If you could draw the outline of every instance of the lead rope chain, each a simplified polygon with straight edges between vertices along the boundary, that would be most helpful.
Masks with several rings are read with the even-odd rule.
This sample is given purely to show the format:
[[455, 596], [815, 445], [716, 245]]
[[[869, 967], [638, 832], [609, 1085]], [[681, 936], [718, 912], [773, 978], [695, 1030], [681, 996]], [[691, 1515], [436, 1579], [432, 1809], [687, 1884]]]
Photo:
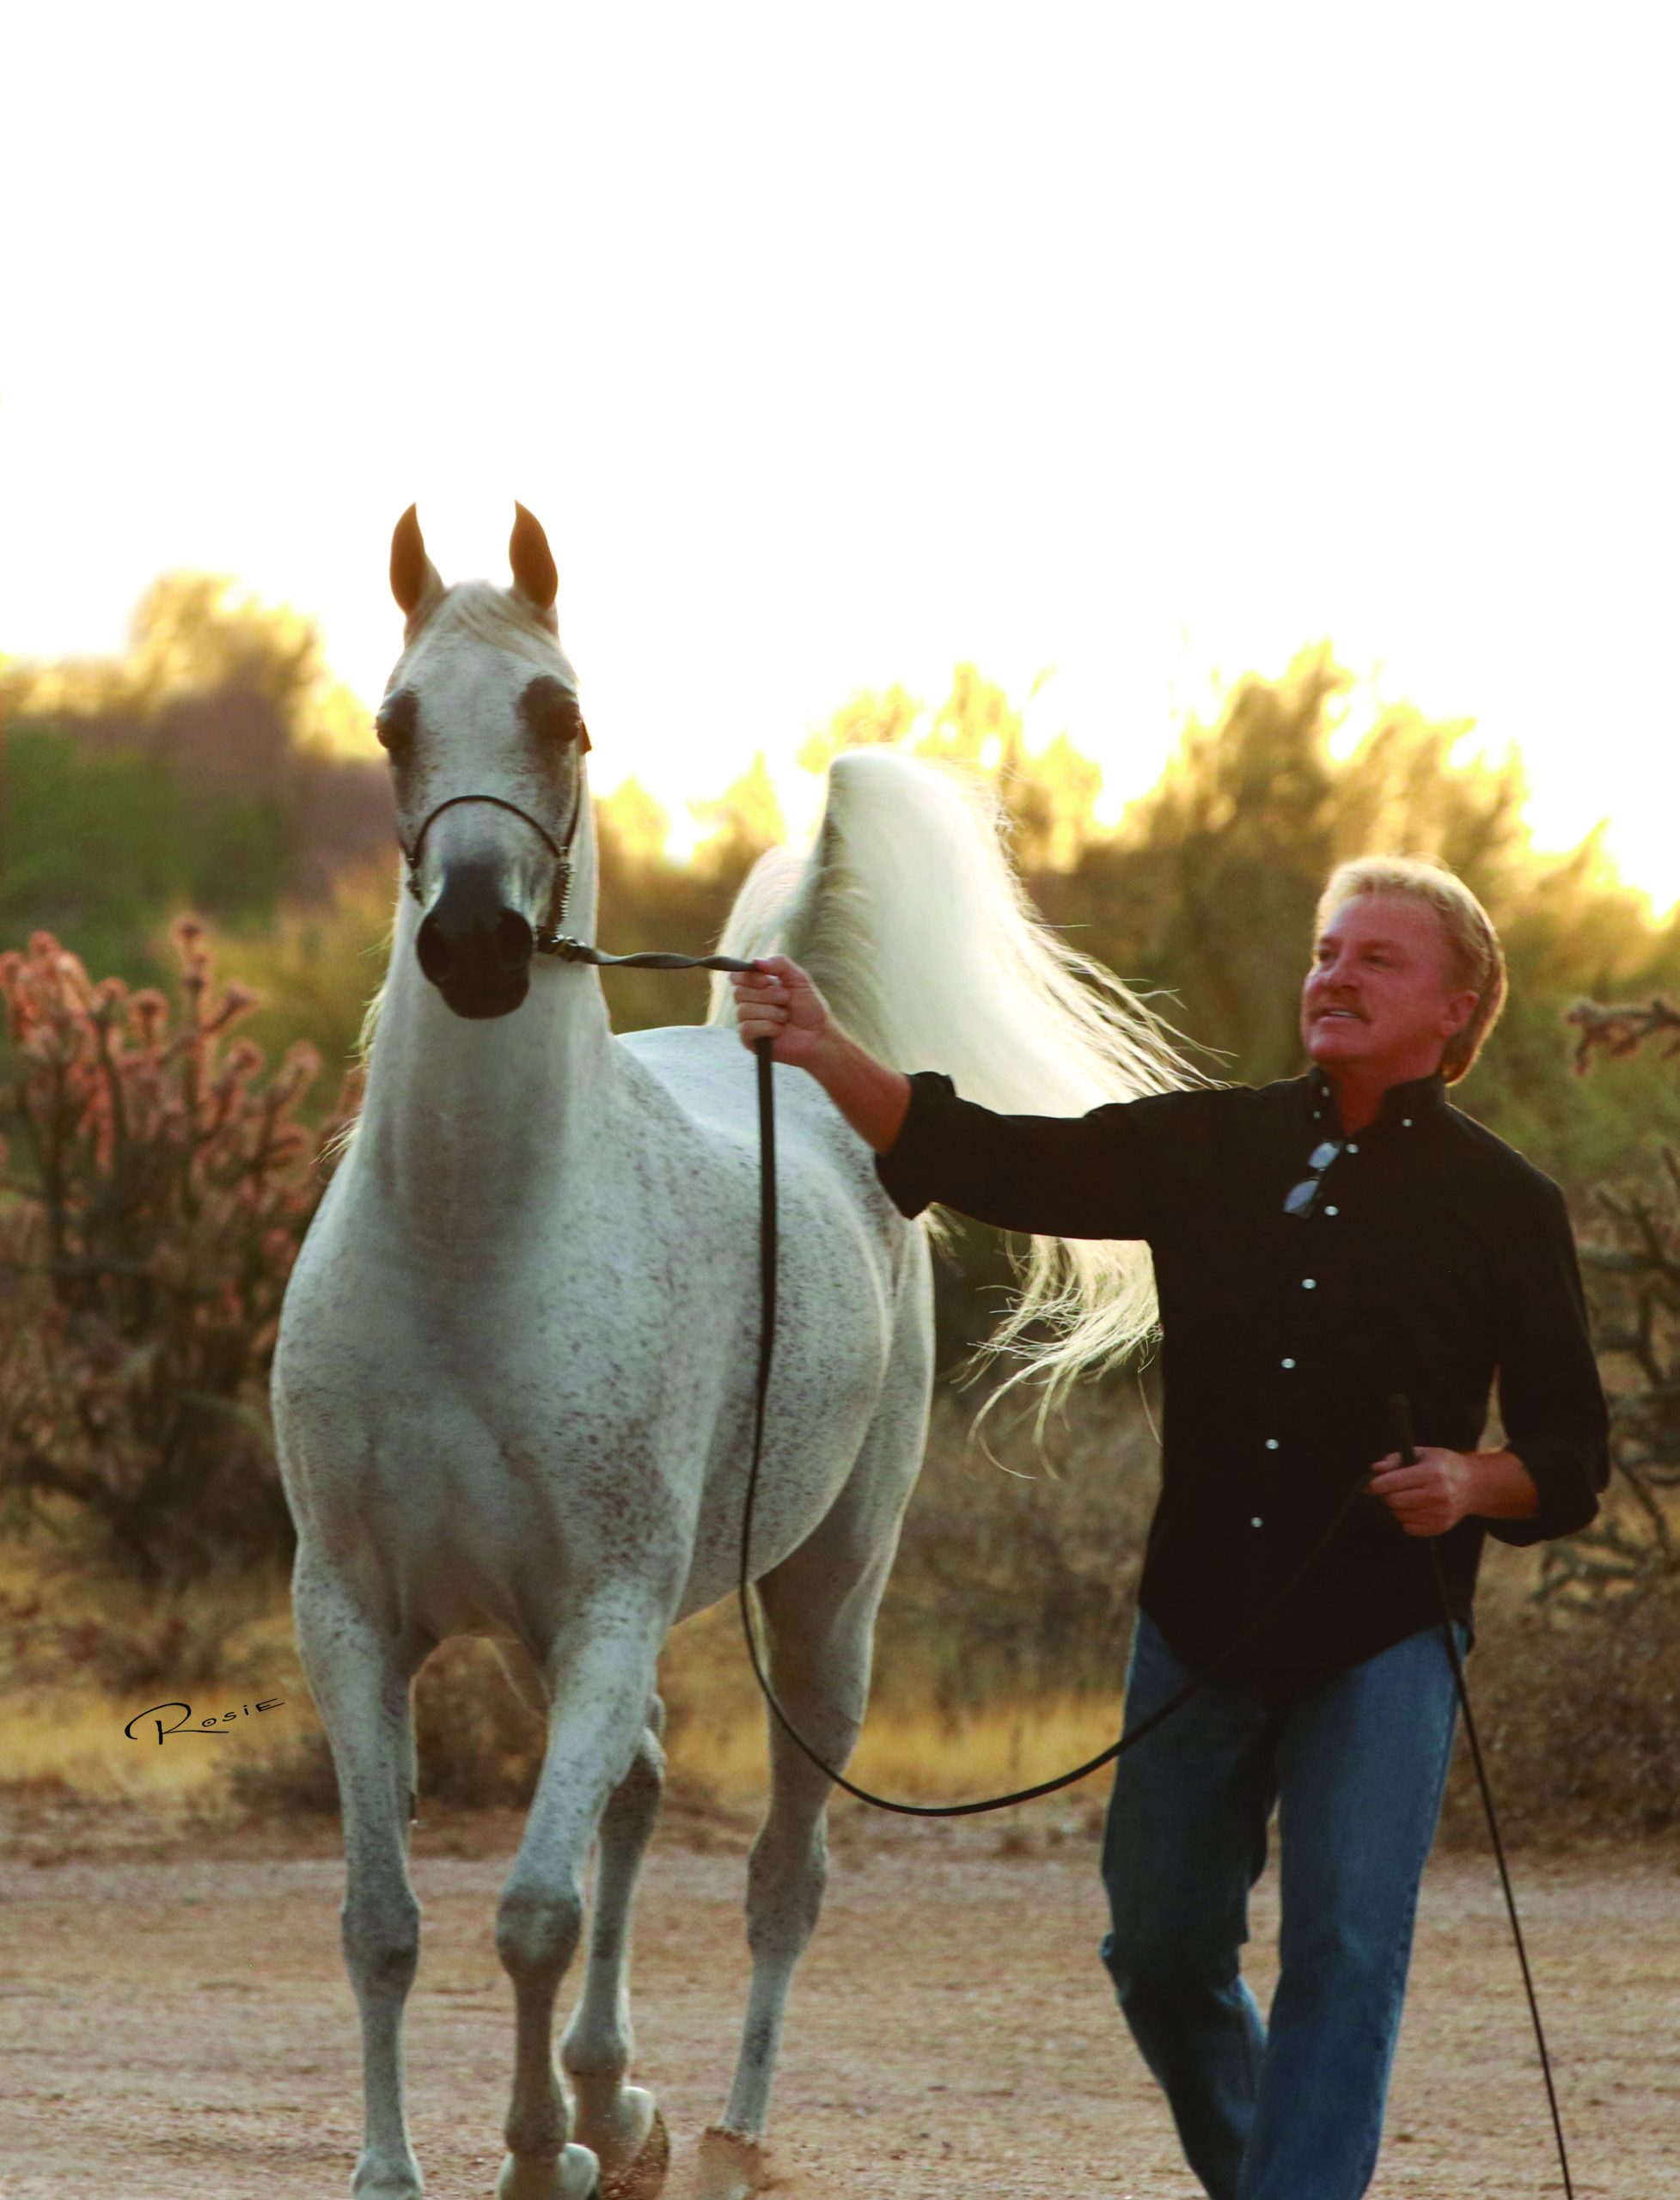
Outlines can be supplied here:
[[[914, 1818], [956, 1818], [986, 1813], [1044, 1797], [1076, 1783], [1124, 1755], [1171, 1715], [1264, 1630], [1296, 1592], [1341, 1527], [1365, 1487], [1364, 1472], [1337, 1507], [1329, 1525], [1282, 1591], [1250, 1624], [1190, 1681], [1097, 1756], [1058, 1776], [1008, 1794], [960, 1804], [917, 1805], [880, 1796], [851, 1781], [824, 1760], [799, 1732], [774, 1693], [763, 1659], [750, 1595], [751, 1532], [761, 1464], [777, 1314], [778, 1230], [773, 1042], [765, 1037], [754, 1042], [761, 1155], [761, 1314], [750, 1464], [743, 1511], [737, 1596], [743, 1635], [753, 1673], [769, 1708], [788, 1738], [818, 1770], [852, 1798], [886, 1812]], [[1536, 2040], [1566, 2198], [1575, 2200], [1561, 2114], [1534, 1983], [1471, 1705], [1437, 1541], [1426, 1545], [1442, 1609], [1444, 1633]], [[540, 938], [537, 951], [594, 966], [753, 972], [755, 963], [723, 956], [693, 957], [657, 951], [614, 956], [566, 937]], [[1402, 1463], [1415, 1464], [1408, 1401], [1398, 1394], [1390, 1402]]]

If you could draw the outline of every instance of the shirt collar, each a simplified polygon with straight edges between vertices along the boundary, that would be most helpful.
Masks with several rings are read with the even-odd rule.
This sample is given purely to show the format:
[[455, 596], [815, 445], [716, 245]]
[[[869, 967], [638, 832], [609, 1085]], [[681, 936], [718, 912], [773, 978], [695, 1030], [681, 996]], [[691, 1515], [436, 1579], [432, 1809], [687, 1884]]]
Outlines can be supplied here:
[[[1439, 1070], [1426, 1077], [1387, 1088], [1383, 1096], [1378, 1123], [1383, 1125], [1413, 1122], [1444, 1111], [1448, 1105], [1445, 1075]], [[1313, 1116], [1339, 1132], [1341, 1121], [1333, 1086], [1320, 1065], [1313, 1065], [1305, 1081]]]

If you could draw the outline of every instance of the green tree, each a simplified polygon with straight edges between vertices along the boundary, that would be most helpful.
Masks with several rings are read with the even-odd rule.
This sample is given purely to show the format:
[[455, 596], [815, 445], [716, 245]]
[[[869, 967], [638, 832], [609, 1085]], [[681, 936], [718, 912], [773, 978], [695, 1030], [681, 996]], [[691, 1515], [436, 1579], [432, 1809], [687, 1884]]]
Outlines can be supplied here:
[[316, 627], [295, 612], [256, 603], [219, 577], [177, 573], [156, 582], [137, 608], [126, 652], [117, 658], [36, 664], [12, 659], [0, 665], [0, 925], [15, 939], [42, 926], [53, 929], [92, 964], [142, 983], [166, 975], [169, 959], [156, 947], [162, 920], [186, 908], [248, 925], [272, 914], [284, 893], [324, 896], [334, 872], [391, 847], [391, 798], [383, 765], [357, 755], [358, 745], [376, 755], [365, 715], [327, 670]]

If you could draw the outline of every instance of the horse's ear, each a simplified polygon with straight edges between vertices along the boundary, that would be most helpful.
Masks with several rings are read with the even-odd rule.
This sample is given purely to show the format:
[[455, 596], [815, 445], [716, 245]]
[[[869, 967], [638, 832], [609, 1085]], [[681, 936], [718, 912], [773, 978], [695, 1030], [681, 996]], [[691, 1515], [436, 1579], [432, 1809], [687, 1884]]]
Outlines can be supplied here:
[[542, 526], [528, 509], [516, 501], [516, 517], [510, 541], [509, 552], [515, 587], [531, 606], [541, 613], [552, 612], [557, 596], [559, 578], [556, 566]]
[[411, 504], [397, 522], [392, 539], [389, 571], [392, 592], [399, 606], [411, 621], [430, 599], [443, 593], [443, 583], [426, 551], [414, 505]]

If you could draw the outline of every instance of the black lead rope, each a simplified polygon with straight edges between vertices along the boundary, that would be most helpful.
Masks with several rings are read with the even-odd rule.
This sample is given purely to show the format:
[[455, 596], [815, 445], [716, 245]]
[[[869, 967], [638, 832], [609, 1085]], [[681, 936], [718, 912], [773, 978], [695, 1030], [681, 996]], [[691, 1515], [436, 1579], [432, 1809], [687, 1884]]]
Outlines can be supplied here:
[[[1121, 1757], [1167, 1720], [1268, 1629], [1329, 1546], [1367, 1486], [1364, 1471], [1344, 1497], [1326, 1529], [1279, 1595], [1219, 1654], [1175, 1693], [1094, 1757], [1061, 1775], [1005, 1794], [957, 1804], [919, 1805], [881, 1796], [847, 1779], [805, 1739], [778, 1699], [765, 1665], [751, 1600], [750, 1539], [761, 1465], [777, 1314], [778, 1233], [773, 1041], [764, 1037], [754, 1042], [761, 1156], [761, 1313], [750, 1464], [743, 1510], [737, 1590], [743, 1635], [753, 1673], [769, 1708], [787, 1737], [817, 1769], [853, 1799], [891, 1814], [919, 1818], [956, 1818], [982, 1814], [1040, 1799], [1080, 1781]], [[1566, 2198], [1574, 2200], [1561, 2117], [1536, 1995], [1460, 1653], [1437, 1538], [1425, 1543], [1441, 1608], [1443, 1629], [1537, 2044]], [[542, 937], [537, 951], [592, 966], [753, 972], [757, 963], [722, 956], [693, 957], [661, 951], [614, 956], [567, 937]], [[1408, 1399], [1398, 1393], [1389, 1402], [1402, 1464], [1417, 1463]]]

